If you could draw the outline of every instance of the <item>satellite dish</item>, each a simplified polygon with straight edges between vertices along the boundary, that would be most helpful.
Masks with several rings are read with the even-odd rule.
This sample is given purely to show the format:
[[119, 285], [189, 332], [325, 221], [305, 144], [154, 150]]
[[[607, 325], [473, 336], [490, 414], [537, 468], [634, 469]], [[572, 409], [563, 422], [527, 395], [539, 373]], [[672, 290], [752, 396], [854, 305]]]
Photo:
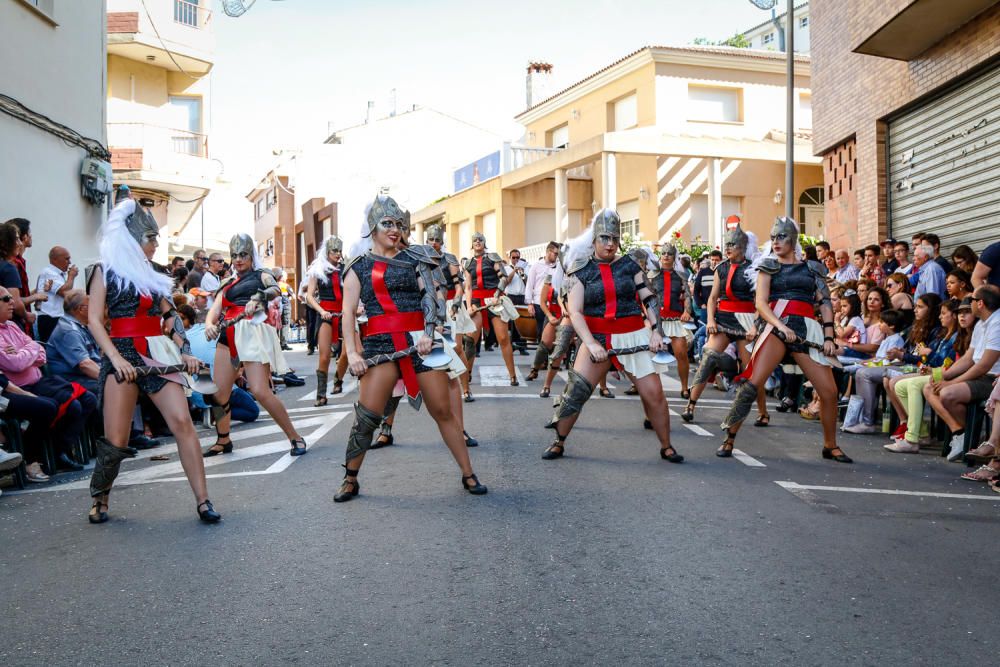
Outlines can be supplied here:
[[777, 4], [777, 0], [750, 0], [750, 2], [760, 9], [764, 10], [773, 9]]
[[239, 17], [244, 14], [255, 4], [256, 0], [222, 0], [223, 9], [226, 14], [231, 17]]

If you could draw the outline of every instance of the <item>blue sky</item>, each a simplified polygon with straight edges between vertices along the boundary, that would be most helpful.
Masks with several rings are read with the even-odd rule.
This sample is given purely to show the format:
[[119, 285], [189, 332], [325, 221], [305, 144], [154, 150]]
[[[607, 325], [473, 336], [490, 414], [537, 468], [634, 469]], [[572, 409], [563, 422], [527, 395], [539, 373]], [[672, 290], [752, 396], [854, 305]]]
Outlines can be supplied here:
[[325, 139], [328, 127], [347, 127], [363, 120], [368, 99], [376, 101], [378, 116], [388, 112], [391, 90], [395, 88], [399, 110], [414, 104], [433, 107], [512, 138], [517, 137], [513, 116], [524, 108], [524, 67], [529, 60], [552, 62], [558, 87], [566, 86], [645, 45], [684, 45], [701, 36], [719, 40], [766, 20], [770, 13], [756, 9], [748, 0], [638, 0], [614, 2], [606, 0], [502, 0], [495, 2], [440, 0], [409, 1], [391, 0], [260, 0], [241, 18], [228, 18], [215, 1], [216, 62], [212, 77], [212, 152], [226, 163], [229, 178], [239, 181], [241, 170], [257, 172], [271, 160], [271, 148], [300, 146]]

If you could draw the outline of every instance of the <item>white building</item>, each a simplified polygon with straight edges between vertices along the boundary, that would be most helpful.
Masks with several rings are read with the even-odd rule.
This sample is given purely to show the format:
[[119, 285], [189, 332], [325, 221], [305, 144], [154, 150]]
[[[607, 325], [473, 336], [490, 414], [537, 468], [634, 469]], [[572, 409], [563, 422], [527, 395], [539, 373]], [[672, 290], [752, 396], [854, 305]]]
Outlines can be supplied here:
[[[82, 268], [97, 258], [96, 235], [107, 208], [90, 202], [81, 195], [81, 170], [85, 159], [106, 150], [105, 109], [106, 67], [105, 44], [105, 11], [103, 2], [81, 2], [77, 0], [6, 0], [0, 3], [0, 96], [0, 191], [0, 222], [17, 216], [32, 221], [33, 247], [25, 253], [31, 282], [48, 261], [48, 250], [56, 244], [69, 248], [74, 262]], [[90, 152], [79, 144], [90, 145]]]
[[[751, 28], [741, 34], [750, 42], [750, 48], [757, 49], [784, 51], [784, 33], [786, 25], [787, 9], [779, 15], [772, 9], [772, 17], [758, 25]], [[809, 29], [810, 17], [809, 3], [805, 2], [795, 6], [794, 13], [794, 51], [807, 54], [810, 50], [810, 33]], [[781, 4], [787, 7], [788, 3], [783, 0]]]

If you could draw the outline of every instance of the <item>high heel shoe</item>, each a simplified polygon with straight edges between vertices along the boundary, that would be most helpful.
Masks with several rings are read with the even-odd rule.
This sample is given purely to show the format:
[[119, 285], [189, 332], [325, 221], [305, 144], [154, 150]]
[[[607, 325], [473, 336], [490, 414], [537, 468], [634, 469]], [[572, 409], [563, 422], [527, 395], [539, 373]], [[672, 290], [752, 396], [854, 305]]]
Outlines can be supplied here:
[[[846, 455], [840, 447], [829, 448], [823, 447], [822, 452], [822, 458], [829, 460], [833, 460], [842, 463], [853, 463], [853, 461], [850, 457]], [[840, 451], [840, 454], [834, 454], [835, 451]]]
[[289, 454], [292, 456], [299, 456], [304, 455], [307, 451], [306, 445], [306, 441], [301, 438], [290, 440], [291, 448]]
[[215, 456], [221, 454], [228, 454], [233, 452], [233, 444], [231, 440], [227, 443], [222, 443], [218, 441], [224, 438], [229, 438], [230, 433], [218, 433], [216, 443], [203, 452], [203, 457], [206, 458]]
[[716, 456], [722, 458], [731, 458], [733, 455], [734, 443], [736, 434], [730, 431], [726, 432], [727, 437], [716, 452]]
[[98, 499], [95, 499], [88, 515], [88, 521], [92, 524], [100, 524], [108, 521], [109, 517], [107, 512], [108, 506], [107, 502], [103, 502]]
[[[678, 453], [676, 449], [672, 446], [668, 446], [660, 449], [660, 454], [661, 458], [669, 462], [677, 464], [684, 462], [684, 457]], [[672, 452], [671, 454], [667, 454], [668, 451]]]
[[[338, 490], [333, 499], [336, 503], [346, 502], [351, 500], [359, 494], [360, 490], [360, 485], [357, 479], [359, 470], [352, 470], [344, 466], [345, 470], [345, 476]], [[353, 481], [348, 479], [348, 477], [354, 477]]]
[[[485, 495], [488, 491], [486, 486], [481, 484], [475, 474], [466, 476], [462, 475], [462, 485], [470, 494], [477, 495]], [[467, 483], [468, 480], [473, 481], [471, 486]]]
[[478, 447], [479, 444], [477, 440], [469, 435], [466, 431], [463, 430], [463, 434], [465, 441], [466, 446], [470, 448], [474, 447]]
[[694, 413], [696, 402], [689, 399], [687, 404], [682, 413], [681, 412], [681, 417], [684, 421], [689, 423], [693, 421], [694, 417]]
[[519, 382], [516, 377], [512, 377], [510, 380], [510, 386], [514, 387], [519, 386]]
[[210, 500], [206, 498], [206, 500], [198, 504], [196, 508], [201, 521], [208, 523], [216, 523], [220, 521], [222, 517], [214, 508]]
[[550, 388], [548, 387], [543, 387], [539, 394], [540, 398], [549, 398], [550, 396]]

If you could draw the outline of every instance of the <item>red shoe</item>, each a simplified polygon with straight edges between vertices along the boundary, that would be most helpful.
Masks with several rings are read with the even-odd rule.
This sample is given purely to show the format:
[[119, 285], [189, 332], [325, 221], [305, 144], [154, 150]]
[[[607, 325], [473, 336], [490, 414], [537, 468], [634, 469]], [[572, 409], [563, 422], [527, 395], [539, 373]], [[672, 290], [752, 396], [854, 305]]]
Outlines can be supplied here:
[[892, 438], [903, 438], [907, 430], [907, 423], [903, 422], [899, 426], [892, 434]]

